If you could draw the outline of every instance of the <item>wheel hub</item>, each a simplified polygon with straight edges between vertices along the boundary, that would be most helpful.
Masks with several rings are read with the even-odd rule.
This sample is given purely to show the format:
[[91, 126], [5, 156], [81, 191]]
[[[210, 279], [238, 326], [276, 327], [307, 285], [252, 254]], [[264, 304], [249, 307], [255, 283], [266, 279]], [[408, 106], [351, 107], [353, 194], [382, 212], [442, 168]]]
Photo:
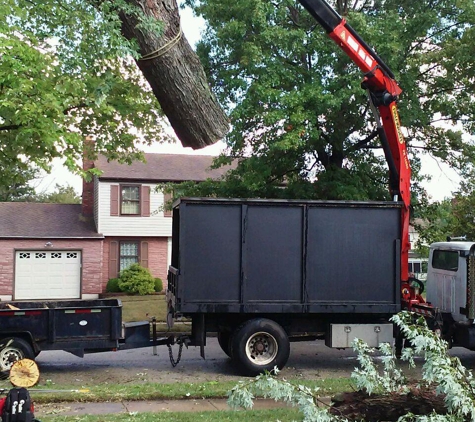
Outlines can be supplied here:
[[0, 352], [0, 362], [1, 370], [9, 370], [14, 362], [15, 362], [22, 359], [23, 357], [19, 351], [15, 349], [12, 349], [7, 347]]
[[257, 342], [254, 347], [257, 353], [261, 354], [266, 350], [266, 346], [261, 342]]
[[246, 346], [246, 355], [254, 364], [263, 365], [263, 366], [268, 364], [274, 360], [277, 354], [278, 350], [278, 344], [275, 338], [271, 334], [264, 332], [258, 332], [251, 336], [248, 340]]

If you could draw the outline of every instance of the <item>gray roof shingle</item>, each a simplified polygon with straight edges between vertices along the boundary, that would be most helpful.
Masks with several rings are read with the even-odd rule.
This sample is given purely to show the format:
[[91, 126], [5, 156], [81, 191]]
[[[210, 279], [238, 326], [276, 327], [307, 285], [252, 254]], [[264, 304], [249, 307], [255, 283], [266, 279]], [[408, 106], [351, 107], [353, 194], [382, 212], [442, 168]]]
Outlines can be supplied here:
[[81, 216], [81, 205], [77, 204], [61, 204], [39, 203], [11, 202], [0, 202], [0, 238], [10, 238], [14, 237], [31, 238], [103, 238], [103, 235], [97, 233], [92, 219], [88, 220]]
[[107, 162], [107, 160], [104, 156], [100, 156], [95, 162], [95, 167], [99, 169], [103, 172], [99, 178], [103, 180], [114, 180], [118, 179], [129, 180], [161, 182], [203, 181], [209, 178], [218, 179], [231, 169], [236, 167], [236, 165], [226, 166], [211, 170], [210, 167], [215, 157], [210, 156], [169, 154], [147, 153], [145, 155], [146, 163], [135, 161], [131, 165], [121, 164], [116, 161]]

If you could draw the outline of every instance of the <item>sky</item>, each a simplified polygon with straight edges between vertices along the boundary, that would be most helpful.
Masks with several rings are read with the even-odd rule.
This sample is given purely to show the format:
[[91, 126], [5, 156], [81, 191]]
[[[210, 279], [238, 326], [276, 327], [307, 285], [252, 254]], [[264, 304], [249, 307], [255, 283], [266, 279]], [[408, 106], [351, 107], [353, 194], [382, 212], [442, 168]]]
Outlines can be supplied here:
[[[428, 157], [423, 159], [422, 167], [423, 173], [431, 175], [431, 181], [423, 183], [433, 201], [438, 201], [451, 196], [452, 192], [457, 190], [459, 179], [458, 175], [449, 167], [440, 163], [432, 158]], [[64, 185], [68, 184], [74, 187], [76, 191], [80, 194], [82, 190], [82, 179], [78, 176], [72, 174], [62, 165], [60, 160], [54, 160], [52, 173], [44, 177], [40, 180], [33, 182], [37, 192], [49, 191], [53, 191], [56, 184]], [[182, 147], [179, 141], [174, 144], [162, 144], [144, 148], [145, 152], [200, 155], [218, 155], [224, 149], [224, 144], [220, 142], [199, 150], [194, 150]], [[201, 32], [204, 27], [204, 20], [195, 16], [189, 7], [180, 11], [183, 32], [192, 47], [199, 41]]]

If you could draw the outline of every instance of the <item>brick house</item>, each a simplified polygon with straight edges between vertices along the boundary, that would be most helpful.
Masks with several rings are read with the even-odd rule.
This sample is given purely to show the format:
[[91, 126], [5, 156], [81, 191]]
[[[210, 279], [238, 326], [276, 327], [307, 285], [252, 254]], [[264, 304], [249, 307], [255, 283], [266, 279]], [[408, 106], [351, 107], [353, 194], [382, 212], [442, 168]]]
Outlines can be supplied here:
[[214, 157], [170, 154], [145, 154], [146, 163], [136, 162], [130, 165], [109, 162], [102, 156], [96, 162], [85, 160], [84, 168], [99, 168], [103, 173], [89, 182], [83, 181], [82, 205], [25, 203], [0, 203], [0, 300], [67, 299], [82, 299], [95, 298], [104, 291], [109, 278], [116, 278], [120, 270], [135, 262], [150, 269], [154, 277], [160, 277], [165, 285], [171, 246], [171, 213], [163, 210], [163, 204], [167, 199], [162, 192], [156, 190], [157, 183], [188, 181], [203, 181], [209, 178], [219, 178], [227, 172], [230, 168], [209, 169]]

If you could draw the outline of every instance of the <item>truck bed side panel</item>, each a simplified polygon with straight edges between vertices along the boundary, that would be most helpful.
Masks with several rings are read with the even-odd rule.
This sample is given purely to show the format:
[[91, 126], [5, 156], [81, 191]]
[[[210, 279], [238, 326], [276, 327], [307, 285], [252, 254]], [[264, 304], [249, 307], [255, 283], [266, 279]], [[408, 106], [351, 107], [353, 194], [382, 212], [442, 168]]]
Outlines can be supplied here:
[[190, 281], [179, 286], [183, 288], [182, 294], [188, 302], [240, 302], [241, 233], [241, 205], [223, 207], [207, 205], [188, 205], [183, 211], [187, 218], [181, 221], [186, 225], [180, 229], [180, 247], [182, 254], [180, 262], [181, 276]]
[[179, 232], [179, 247], [172, 263], [175, 275], [170, 279], [171, 288], [176, 296], [176, 310], [183, 313], [222, 312], [283, 313], [334, 312], [392, 313], [400, 310], [399, 290], [400, 280], [399, 262], [400, 226], [400, 205], [393, 203], [366, 203], [321, 201], [231, 200], [184, 198], [175, 209], [174, 218], [179, 219], [179, 230], [174, 230], [174, 243]]
[[392, 303], [396, 300], [395, 293], [397, 257], [395, 241], [399, 236], [399, 210], [388, 208], [328, 208], [310, 207], [308, 214], [307, 289], [309, 302], [347, 301], [354, 302], [385, 302]]
[[288, 207], [284, 208], [276, 207], [254, 206], [245, 208], [247, 224], [247, 228], [244, 234], [243, 245], [247, 257], [243, 265], [243, 272], [245, 276], [244, 287], [244, 300], [252, 302], [259, 301], [271, 301], [300, 302], [302, 298], [302, 260], [303, 232], [302, 228], [303, 220], [303, 207]]

